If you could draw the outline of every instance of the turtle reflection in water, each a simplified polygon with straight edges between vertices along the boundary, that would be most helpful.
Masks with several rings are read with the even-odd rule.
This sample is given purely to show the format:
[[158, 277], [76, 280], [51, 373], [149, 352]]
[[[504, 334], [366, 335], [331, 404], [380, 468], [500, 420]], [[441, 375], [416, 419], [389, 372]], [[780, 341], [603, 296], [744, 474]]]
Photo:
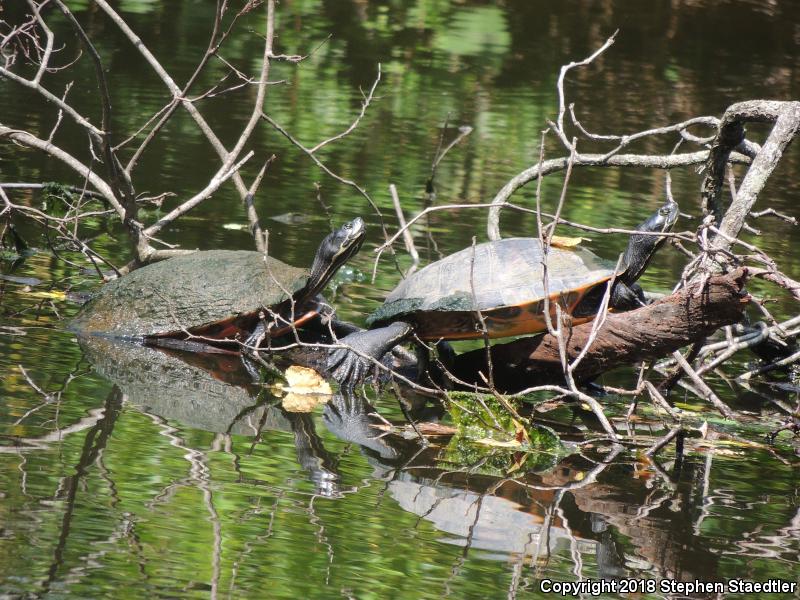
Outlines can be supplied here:
[[193, 430], [210, 432], [221, 435], [273, 440], [294, 445], [298, 465], [307, 472], [317, 494], [328, 497], [341, 495], [337, 467], [339, 460], [326, 449], [316, 431], [312, 415], [288, 412], [280, 407], [268, 389], [252, 381], [252, 376], [238, 357], [224, 354], [208, 354], [149, 347], [107, 337], [88, 336], [78, 339], [84, 355], [98, 373], [116, 386], [125, 399], [126, 405], [146, 414], [177, 424], [179, 431]]
[[[677, 203], [669, 200], [636, 229], [639, 233], [631, 235], [618, 272], [615, 264], [601, 259], [586, 249], [568, 250], [552, 247], [545, 253], [539, 240], [532, 238], [512, 238], [480, 244], [460, 251], [418, 271], [400, 283], [368, 321], [372, 329], [347, 336], [341, 342], [354, 350], [339, 349], [331, 353], [329, 363], [335, 377], [346, 385], [352, 385], [363, 379], [375, 360], [380, 359], [387, 351], [413, 334], [427, 341], [473, 339], [483, 337], [483, 327], [477, 315], [480, 311], [489, 338], [497, 338], [545, 331], [545, 299], [549, 299], [551, 310], [558, 304], [577, 324], [591, 320], [598, 311], [609, 281], [613, 279], [609, 307], [622, 312], [644, 305], [643, 291], [636, 282], [665, 238], [655, 234], [670, 231], [679, 214]], [[548, 288], [544, 286], [543, 263], [547, 260]]]
[[140, 340], [156, 345], [166, 345], [188, 349], [197, 348], [185, 338], [200, 337], [205, 344], [222, 345], [246, 341], [252, 344], [265, 337], [277, 337], [305, 324], [326, 311], [328, 307], [317, 296], [341, 266], [358, 251], [365, 237], [365, 227], [362, 218], [356, 218], [327, 236], [320, 244], [310, 270], [300, 269], [258, 252], [217, 250], [196, 252], [146, 266], [107, 284], [83, 309], [69, 327], [81, 334], [98, 334]]

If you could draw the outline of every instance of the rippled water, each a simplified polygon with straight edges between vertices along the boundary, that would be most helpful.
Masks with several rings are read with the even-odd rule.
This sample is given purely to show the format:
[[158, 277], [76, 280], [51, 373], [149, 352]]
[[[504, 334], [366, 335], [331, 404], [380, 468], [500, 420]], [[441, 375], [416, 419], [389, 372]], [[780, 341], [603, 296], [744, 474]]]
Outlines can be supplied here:
[[[394, 396], [335, 399], [312, 414], [287, 412], [269, 387], [257, 386], [238, 361], [222, 357], [212, 363], [138, 347], [79, 343], [62, 325], [78, 308], [64, 294], [98, 287], [79, 256], [54, 257], [37, 227], [23, 221], [15, 224], [38, 251], [24, 260], [0, 262], [0, 273], [28, 280], [0, 279], [0, 595], [42, 597], [434, 598], [541, 597], [540, 581], [631, 577], [715, 581], [733, 578], [799, 581], [800, 505], [796, 460], [783, 437], [776, 451], [761, 444], [774, 402], [797, 405], [797, 391], [757, 385], [749, 391], [717, 383], [726, 400], [752, 413], [747, 427], [707, 442], [692, 441], [682, 463], [669, 453], [655, 466], [635, 453], [583, 442], [590, 426], [565, 409], [552, 413], [568, 442], [562, 452], [542, 455], [525, 473], [455, 466], [447, 435], [423, 448], [414, 435], [384, 434], [375, 411], [398, 426], [406, 422]], [[386, 215], [394, 215], [387, 185], [396, 184], [408, 216], [425, 206], [425, 186], [439, 139], [452, 140], [461, 125], [474, 130], [437, 168], [437, 202], [485, 203], [513, 175], [536, 160], [544, 120], [554, 117], [558, 66], [588, 54], [618, 27], [618, 42], [594, 66], [571, 75], [567, 88], [583, 124], [594, 131], [623, 133], [704, 114], [718, 115], [733, 101], [761, 97], [798, 98], [799, 10], [793, 3], [617, 2], [394, 3], [294, 1], [279, 4], [279, 51], [304, 54], [332, 35], [302, 66], [275, 65], [267, 105], [270, 115], [309, 145], [349, 125], [381, 64], [381, 84], [360, 128], [320, 154], [327, 165], [366, 187]], [[262, 128], [252, 142], [257, 155], [243, 173], [250, 182], [265, 158], [277, 154], [256, 202], [276, 256], [295, 265], [306, 265], [330, 224], [362, 214], [370, 225], [370, 239], [352, 265], [368, 275], [380, 237], [380, 221], [356, 192], [333, 182], [275, 132]], [[603, 170], [575, 172], [564, 211], [568, 218], [598, 226], [634, 226], [663, 199], [663, 173]], [[119, 8], [179, 81], [186, 79], [206, 42], [210, 3], [125, 1]], [[136, 130], [169, 99], [129, 46], [88, 2], [72, 2], [108, 64], [119, 130]], [[161, 211], [201, 189], [218, 162], [184, 114], [178, 114], [143, 160], [135, 183], [139, 193], [175, 192]], [[162, 234], [166, 241], [199, 248], [251, 248], [243, 212], [232, 189], [227, 188]], [[465, 209], [431, 216], [432, 245], [421, 228], [415, 234], [425, 261], [485, 238], [485, 211]], [[337, 290], [336, 307], [344, 318], [360, 323], [399, 279], [391, 260], [383, 258], [374, 284], [368, 278]], [[49, 132], [52, 113], [32, 95], [0, 79], [0, 123]], [[0, 181], [69, 180], [67, 171], [33, 153], [0, 143]], [[757, 221], [765, 235], [751, 238], [780, 261], [787, 274], [800, 278], [797, 229], [782, 221]], [[797, 215], [799, 154], [791, 147], [763, 195], [775, 209]], [[230, 140], [248, 116], [250, 96], [224, 95], [198, 103], [208, 120]], [[130, 258], [123, 234], [114, 221], [98, 218], [85, 231], [96, 249], [122, 265]], [[254, 65], [261, 51], [257, 16], [250, 15], [223, 55], [240, 66]], [[642, 280], [645, 288], [668, 291], [685, 260], [673, 248], [664, 248]], [[673, 190], [684, 212], [697, 216], [700, 175], [688, 169], [673, 173]], [[754, 283], [753, 289], [777, 299], [770, 307], [779, 317], [797, 313], [796, 305], [775, 289]], [[530, 235], [536, 226], [533, 217], [504, 214], [505, 235]], [[592, 248], [611, 257], [626, 244], [620, 236], [597, 236]], [[77, 84], [71, 96], [81, 107], [95, 107], [95, 89]], [[562, 181], [554, 178], [543, 185], [545, 204], [556, 204]], [[442, 418], [437, 408], [414, 403], [411, 413], [426, 420]], [[645, 441], [662, 432], [647, 419], [636, 430]], [[642, 152], [670, 151], [673, 140], [641, 146]], [[222, 72], [218, 63], [197, 87], [208, 89]], [[14, 192], [15, 202], [39, 203], [39, 194]], [[81, 81], [94, 81], [84, 60], [76, 68]], [[678, 397], [680, 406], [703, 409], [692, 396]], [[518, 203], [532, 203], [533, 187], [514, 196]], [[53, 90], [69, 80], [63, 72], [53, 76]], [[83, 148], [66, 130], [63, 145]], [[626, 408], [624, 401], [608, 398], [610, 410]], [[301, 223], [287, 223], [286, 213], [302, 214]], [[159, 210], [150, 208], [141, 218], [155, 220]], [[552, 139], [546, 155], [561, 154]], [[628, 372], [613, 376], [630, 385]]]

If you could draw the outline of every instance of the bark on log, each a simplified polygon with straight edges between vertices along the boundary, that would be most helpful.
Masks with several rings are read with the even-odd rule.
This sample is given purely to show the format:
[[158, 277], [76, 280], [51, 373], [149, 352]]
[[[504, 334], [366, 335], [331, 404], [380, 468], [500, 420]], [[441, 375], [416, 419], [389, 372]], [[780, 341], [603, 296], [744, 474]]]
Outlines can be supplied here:
[[[643, 308], [623, 313], [610, 314], [590, 350], [574, 373], [577, 382], [587, 381], [610, 369], [643, 360], [660, 358], [686, 345], [707, 337], [719, 328], [739, 321], [749, 298], [744, 288], [748, 274], [746, 269], [739, 269], [728, 274], [711, 276], [703, 290], [696, 284]], [[548, 334], [495, 345], [491, 348], [494, 381], [499, 391], [511, 393], [536, 385], [559, 384], [564, 381], [557, 340], [554, 336]], [[452, 370], [454, 375], [463, 381], [485, 385], [478, 372], [487, 370], [485, 348], [459, 354]], [[587, 323], [573, 327], [567, 341], [567, 356], [570, 361], [579, 355], [590, 335], [593, 324]]]

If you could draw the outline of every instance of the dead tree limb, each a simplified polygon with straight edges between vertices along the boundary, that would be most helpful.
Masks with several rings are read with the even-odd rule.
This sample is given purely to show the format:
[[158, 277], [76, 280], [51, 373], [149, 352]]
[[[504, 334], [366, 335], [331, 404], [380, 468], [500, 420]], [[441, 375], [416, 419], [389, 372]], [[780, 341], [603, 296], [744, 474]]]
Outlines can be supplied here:
[[[749, 213], [772, 172], [779, 162], [784, 150], [800, 129], [800, 102], [753, 100], [730, 105], [723, 116], [717, 138], [721, 142], [712, 148], [709, 160], [709, 169], [715, 172], [708, 175], [703, 186], [703, 199], [711, 212], [718, 216], [719, 234], [712, 239], [712, 249], [718, 251], [727, 250], [739, 234]], [[733, 203], [724, 212], [720, 206], [721, 167], [713, 167], [718, 161], [714, 158], [730, 152], [729, 144], [738, 143], [740, 133], [744, 136], [744, 124], [749, 122], [774, 123], [772, 130], [762, 147], [757, 153], [738, 189]]]
[[[748, 274], [746, 269], [739, 269], [729, 274], [712, 276], [701, 292], [698, 285], [691, 286], [645, 307], [630, 312], [609, 314], [592, 347], [573, 375], [578, 382], [587, 381], [610, 369], [639, 361], [659, 358], [709, 335], [721, 327], [739, 321], [748, 300], [744, 287]], [[562, 384], [564, 380], [557, 338], [549, 333], [541, 336], [523, 338], [504, 344], [495, 344], [491, 350], [495, 383], [502, 392], [513, 392], [539, 385]], [[486, 352], [483, 348], [458, 355], [452, 372], [456, 377], [468, 383], [481, 383], [480, 372], [486, 369]], [[566, 340], [567, 360], [572, 361], [581, 354], [592, 332], [592, 322], [573, 327]]]
[[[728, 223], [720, 229], [734, 239], [738, 234], [745, 217], [775, 165], [779, 162], [782, 152], [800, 128], [800, 102], [753, 100], [733, 104], [727, 108], [719, 124], [719, 128], [712, 145], [701, 193], [704, 211], [714, 214], [716, 223]], [[721, 199], [725, 169], [730, 153], [745, 140], [745, 124], [750, 122], [776, 123], [765, 144], [754, 156], [754, 161], [737, 194], [738, 203], [742, 208], [731, 206], [735, 211], [725, 211]]]
[[[700, 151], [668, 155], [618, 154], [608, 157], [604, 154], [577, 154], [574, 158], [574, 167], [627, 167], [665, 170], [705, 163], [710, 151], [700, 149]], [[553, 173], [565, 170], [569, 160], [568, 156], [547, 160], [535, 164], [512, 177], [495, 196], [491, 204], [487, 227], [487, 237], [491, 240], [500, 239], [499, 220], [501, 210], [507, 206], [508, 199], [518, 190], [530, 182]], [[732, 152], [730, 161], [739, 164], [749, 164], [750, 158], [738, 152]]]

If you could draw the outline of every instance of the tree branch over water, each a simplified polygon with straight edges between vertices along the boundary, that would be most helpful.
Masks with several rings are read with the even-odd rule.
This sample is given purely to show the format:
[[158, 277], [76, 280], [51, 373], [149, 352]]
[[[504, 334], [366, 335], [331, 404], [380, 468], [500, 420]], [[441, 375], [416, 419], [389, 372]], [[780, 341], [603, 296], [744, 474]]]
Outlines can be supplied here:
[[[52, 0], [58, 11], [41, 10], [51, 0], [29, 0], [31, 13], [23, 24], [0, 22], [0, 46], [6, 61], [0, 68], [0, 78], [29, 89], [54, 106], [57, 112], [57, 124], [48, 139], [19, 127], [0, 122], [0, 138], [44, 152], [75, 170], [102, 199], [112, 206], [125, 226], [135, 255], [135, 261], [123, 270], [186, 252], [181, 249], [158, 249], [156, 235], [212, 196], [230, 178], [244, 205], [257, 250], [265, 252], [265, 240], [253, 199], [263, 178], [263, 170], [248, 187], [238, 170], [255, 153], [246, 149], [264, 114], [271, 59], [277, 59], [299, 64], [307, 57], [276, 54], [274, 50], [276, 2], [247, 2], [232, 18], [227, 18], [228, 0], [218, 0], [205, 52], [182, 88], [175, 82], [168, 69], [147, 46], [126, 20], [105, 0], [96, 0], [97, 7], [130, 43], [171, 94], [172, 99], [135, 132], [113, 135], [124, 140], [115, 144], [111, 130], [114, 89], [110, 89], [102, 56], [75, 15], [63, 0]], [[206, 138], [220, 160], [219, 168], [198, 191], [178, 203], [172, 209], [152, 223], [141, 223], [138, 217], [138, 200], [133, 185], [141, 157], [163, 133], [165, 126], [180, 106], [193, 120], [198, 132]], [[215, 56], [245, 85], [233, 85], [228, 91], [255, 89], [249, 117], [229, 151], [198, 108], [200, 100], [213, 96], [206, 91], [193, 100], [187, 95]], [[66, 99], [53, 93], [47, 86], [49, 73], [67, 70], [84, 54], [91, 61], [98, 87], [97, 101], [102, 118], [100, 128], [93, 125], [90, 119]], [[257, 75], [251, 78], [220, 57], [220, 51], [245, 14], [261, 8], [263, 4], [263, 50]], [[48, 21], [56, 18], [59, 12], [73, 30], [83, 50], [75, 61], [64, 67], [52, 67], [53, 56], [71, 49], [67, 41], [56, 40]], [[89, 144], [79, 152], [67, 141], [53, 140], [63, 115], [85, 131]], [[369, 106], [380, 78], [380, 73], [365, 97], [359, 115], [344, 131], [313, 146], [311, 154], [346, 137], [360, 124]], [[122, 154], [130, 143], [142, 135], [143, 139], [123, 166]], [[337, 180], [361, 190], [379, 216], [380, 211], [362, 187], [327, 172]], [[26, 67], [35, 66], [32, 76], [26, 77]]]

